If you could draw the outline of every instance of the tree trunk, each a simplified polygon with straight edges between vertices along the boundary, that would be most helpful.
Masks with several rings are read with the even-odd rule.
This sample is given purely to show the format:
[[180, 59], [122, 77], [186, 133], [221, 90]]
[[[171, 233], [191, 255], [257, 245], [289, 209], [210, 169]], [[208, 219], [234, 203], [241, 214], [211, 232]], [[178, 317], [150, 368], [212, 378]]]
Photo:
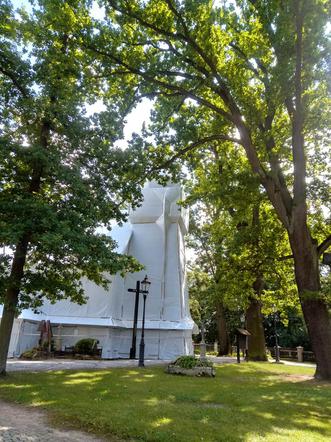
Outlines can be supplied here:
[[[4, 305], [3, 314], [0, 325], [0, 375], [6, 375], [6, 365], [10, 341], [13, 324], [19, 299], [19, 294], [24, 273], [24, 268], [27, 255], [28, 245], [31, 238], [31, 232], [26, 232], [18, 243], [17, 243], [13, 259], [11, 271], [6, 292], [4, 296]], [[41, 183], [41, 179], [43, 171], [43, 164], [39, 161], [32, 170], [31, 180], [28, 187], [28, 193], [32, 195], [40, 192]], [[47, 152], [48, 140], [50, 135], [51, 125], [46, 118], [42, 123], [40, 129], [40, 146]], [[54, 104], [55, 98], [50, 96], [50, 101]]]
[[20, 287], [24, 272], [24, 267], [26, 259], [28, 243], [28, 234], [17, 244], [13, 259], [11, 272], [8, 286], [4, 298], [4, 306], [0, 326], [0, 376], [6, 375], [6, 366], [9, 347], [13, 324], [16, 312]]
[[[253, 289], [255, 293], [255, 298], [251, 297], [249, 298], [250, 304], [246, 312], [246, 328], [251, 334], [248, 338], [248, 359], [258, 361], [266, 361], [267, 359], [265, 344], [265, 338], [263, 324], [263, 319], [261, 311], [261, 303], [260, 301], [262, 292], [265, 284], [262, 272], [257, 261], [256, 263], [256, 268], [254, 272], [256, 278], [253, 284]], [[260, 226], [260, 202], [258, 202], [253, 206], [252, 221], [252, 227], [255, 231], [256, 236], [253, 243], [257, 251], [261, 251], [260, 237], [261, 233]]]
[[222, 302], [218, 302], [216, 306], [216, 317], [217, 325], [218, 337], [219, 345], [218, 356], [227, 355], [229, 351], [229, 340], [226, 323], [224, 311], [224, 306]]
[[316, 245], [310, 235], [307, 229], [301, 228], [293, 231], [289, 236], [294, 259], [295, 275], [301, 304], [317, 365], [315, 377], [323, 379], [331, 379], [331, 323], [327, 305], [320, 293], [319, 258]]
[[251, 334], [251, 336], [248, 336], [248, 356], [249, 360], [260, 361], [266, 361], [267, 359], [266, 351], [264, 330], [263, 325], [263, 319], [261, 311], [261, 304], [259, 300], [251, 298], [250, 304], [246, 312], [246, 325], [247, 329]]
[[6, 366], [11, 334], [13, 326], [16, 310], [16, 306], [15, 302], [11, 303], [4, 304], [2, 319], [1, 317], [0, 332], [0, 376], [6, 375]]

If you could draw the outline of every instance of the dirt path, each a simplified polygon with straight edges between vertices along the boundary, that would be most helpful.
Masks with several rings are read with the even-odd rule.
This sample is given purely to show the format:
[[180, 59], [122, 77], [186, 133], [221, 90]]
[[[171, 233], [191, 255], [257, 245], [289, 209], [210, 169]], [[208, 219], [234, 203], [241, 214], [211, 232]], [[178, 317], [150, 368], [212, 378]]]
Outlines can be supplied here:
[[[92, 370], [116, 368], [122, 367], [126, 368], [139, 366], [137, 360], [124, 359], [116, 360], [89, 360], [67, 359], [57, 359], [35, 360], [12, 359], [8, 359], [7, 364], [7, 372], [16, 371], [32, 372], [39, 371], [74, 370], [88, 369]], [[151, 360], [145, 360], [145, 366], [165, 365], [169, 361]]]
[[0, 401], [0, 442], [87, 442], [101, 442], [101, 440], [80, 431], [55, 429], [49, 425], [46, 414], [38, 410], [17, 405], [10, 404]]

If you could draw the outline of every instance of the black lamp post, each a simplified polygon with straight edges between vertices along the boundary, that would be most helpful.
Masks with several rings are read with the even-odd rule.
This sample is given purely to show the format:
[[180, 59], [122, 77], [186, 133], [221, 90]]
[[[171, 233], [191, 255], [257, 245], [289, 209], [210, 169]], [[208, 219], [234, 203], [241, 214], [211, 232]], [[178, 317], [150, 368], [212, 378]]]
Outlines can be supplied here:
[[136, 347], [137, 325], [138, 318], [139, 302], [139, 297], [140, 293], [147, 295], [148, 291], [148, 286], [150, 283], [147, 278], [147, 274], [142, 282], [138, 281], [136, 283], [136, 288], [134, 289], [128, 289], [128, 292], [132, 292], [135, 293], [135, 297], [134, 318], [133, 327], [132, 342], [130, 350], [130, 354], [129, 358], [131, 359], [135, 359], [136, 357]]
[[136, 289], [128, 289], [129, 292], [133, 292], [136, 294], [135, 297], [134, 317], [133, 326], [132, 342], [130, 350], [130, 354], [129, 358], [131, 359], [135, 359], [136, 355], [136, 343], [137, 327], [138, 311], [139, 303], [140, 285], [140, 281], [136, 281]]
[[142, 288], [141, 293], [143, 293], [143, 309], [142, 326], [141, 337], [139, 349], [139, 359], [138, 366], [140, 367], [144, 367], [144, 359], [145, 345], [144, 341], [145, 323], [145, 310], [147, 294], [149, 293], [149, 287], [151, 283], [148, 281], [147, 274], [142, 282], [141, 280], [141, 282]]

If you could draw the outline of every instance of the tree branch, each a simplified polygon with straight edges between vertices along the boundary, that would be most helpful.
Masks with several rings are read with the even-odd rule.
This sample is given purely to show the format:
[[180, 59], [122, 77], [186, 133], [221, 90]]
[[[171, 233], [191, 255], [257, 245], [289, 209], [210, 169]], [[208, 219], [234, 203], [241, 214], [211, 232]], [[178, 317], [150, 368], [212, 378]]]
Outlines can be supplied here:
[[[191, 35], [181, 13], [174, 6], [173, 2], [166, 0], [168, 7], [183, 28], [183, 32], [174, 32], [168, 31], [146, 20], [138, 14], [134, 13], [131, 9], [127, 10], [119, 7], [115, 0], [108, 0], [109, 3], [115, 10], [128, 17], [136, 20], [143, 25], [157, 33], [169, 38], [189, 44], [198, 56], [204, 61], [211, 71], [205, 70], [207, 78], [211, 72], [219, 84], [218, 88], [213, 88], [214, 92], [217, 92], [224, 102], [230, 106], [236, 111], [238, 112], [238, 108], [223, 80], [218, 73], [217, 68], [210, 57], [208, 57], [206, 53]], [[227, 117], [231, 116], [229, 113]]]
[[170, 165], [177, 159], [181, 157], [185, 154], [200, 146], [209, 142], [220, 141], [228, 141], [236, 143], [241, 144], [241, 140], [237, 139], [223, 135], [212, 135], [193, 142], [184, 148], [179, 151], [168, 160], [159, 166], [151, 170], [154, 171], [160, 170], [166, 168]]
[[287, 255], [277, 258], [277, 261], [283, 261], [295, 258], [293, 256], [293, 254], [289, 255]]
[[294, 169], [294, 179], [293, 190], [294, 202], [301, 215], [306, 218], [307, 213], [306, 206], [306, 184], [305, 180], [306, 176], [306, 162], [304, 150], [303, 122], [304, 118], [304, 112], [302, 102], [302, 68], [303, 46], [303, 9], [301, 0], [295, 0], [296, 30], [296, 62], [294, 79], [295, 93], [295, 106], [292, 125], [293, 129], [292, 142], [292, 146]]
[[[4, 67], [0, 65], [0, 73], [1, 73], [5, 76], [10, 79], [14, 86], [21, 94], [24, 98], [28, 98], [29, 96], [28, 90], [23, 86], [15, 76], [14, 73]], [[5, 60], [7, 63], [9, 62]]]
[[199, 96], [191, 90], [188, 90], [181, 86], [172, 84], [164, 81], [159, 80], [154, 76], [135, 67], [130, 65], [122, 60], [114, 54], [100, 49], [95, 47], [96, 46], [87, 45], [86, 48], [91, 50], [98, 54], [109, 58], [119, 65], [124, 67], [128, 69], [132, 73], [138, 75], [150, 83], [153, 83], [160, 87], [170, 91], [177, 92], [187, 98], [191, 98], [195, 101], [214, 111], [228, 120], [232, 121], [234, 124], [234, 120], [233, 116], [220, 107]]
[[331, 235], [329, 235], [317, 248], [318, 256], [320, 257], [331, 245]]
[[[238, 105], [232, 96], [226, 84], [219, 74], [218, 69], [214, 61], [191, 34], [183, 13], [177, 9], [177, 3], [170, 0], [166, 0], [169, 10], [173, 14], [178, 30], [174, 31], [166, 29], [157, 23], [152, 23], [146, 17], [146, 15], [141, 14], [131, 7], [129, 1], [122, 7], [114, 0], [108, 0], [109, 4], [117, 11], [130, 19], [132, 19], [142, 26], [172, 41], [173, 40], [180, 42], [185, 47], [189, 47], [204, 64], [203, 68], [206, 79], [202, 84], [221, 98], [221, 105], [215, 104], [215, 100], [211, 100], [193, 90], [189, 90], [181, 84], [175, 84], [167, 78], [161, 80], [155, 78], [154, 73], [143, 71], [133, 66], [129, 66], [115, 54], [108, 54], [112, 60], [124, 66], [147, 81], [156, 85], [162, 90], [169, 92], [179, 93], [210, 109], [230, 122], [238, 129], [240, 136], [240, 143], [245, 149], [248, 160], [251, 165], [253, 172], [258, 175], [267, 192], [270, 199], [276, 210], [279, 217], [285, 226], [289, 229], [290, 221], [290, 217], [286, 206], [284, 202], [282, 188], [279, 184], [279, 179], [266, 172], [260, 159], [256, 147], [253, 143], [250, 131], [245, 122]], [[181, 154], [185, 153], [189, 147], [187, 147]]]
[[[245, 62], [248, 69], [252, 72], [253, 72], [257, 79], [258, 78], [264, 85], [265, 83], [265, 77], [262, 77], [259, 72], [249, 60], [249, 59], [245, 53], [239, 46], [232, 42], [231, 43], [230, 41], [229, 46], [233, 48], [237, 53]], [[258, 66], [261, 70], [260, 64], [258, 64]]]

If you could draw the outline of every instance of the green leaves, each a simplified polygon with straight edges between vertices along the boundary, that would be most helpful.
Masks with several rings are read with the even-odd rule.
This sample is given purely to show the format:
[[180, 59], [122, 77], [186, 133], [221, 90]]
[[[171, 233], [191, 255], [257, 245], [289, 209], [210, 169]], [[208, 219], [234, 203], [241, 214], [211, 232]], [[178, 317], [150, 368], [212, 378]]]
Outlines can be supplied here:
[[[109, 283], [111, 274], [133, 271], [142, 268], [135, 259], [115, 253], [115, 242], [107, 235], [97, 233], [100, 226], [110, 227], [111, 223], [125, 221], [127, 205], [135, 206], [141, 199], [140, 187], [144, 156], [139, 147], [135, 146], [124, 152], [114, 147], [116, 140], [122, 136], [123, 118], [130, 108], [129, 103], [134, 93], [129, 84], [121, 90], [110, 85], [101, 87], [102, 81], [93, 67], [89, 50], [81, 46], [83, 34], [86, 42], [94, 31], [90, 14], [90, 1], [44, 1], [35, 2], [32, 14], [21, 12], [14, 15], [8, 3], [3, 5], [0, 25], [8, 31], [3, 32], [0, 50], [0, 109], [2, 120], [0, 132], [0, 246], [5, 249], [0, 265], [0, 302], [4, 301], [15, 250], [22, 237], [28, 238], [28, 248], [23, 278], [20, 285], [18, 308], [41, 307], [44, 296], [54, 302], [65, 297], [79, 303], [85, 302], [82, 279], [86, 278], [106, 288]], [[103, 102], [104, 111], [97, 115], [87, 116], [84, 111], [86, 104], [95, 102], [97, 98]], [[141, 159], [137, 167], [137, 156]]]
[[[205, 152], [200, 162], [196, 157], [191, 179], [187, 184], [188, 197], [186, 203], [194, 204], [195, 209], [191, 214], [191, 232], [189, 244], [195, 251], [197, 259], [190, 272], [189, 286], [196, 318], [201, 314], [211, 318], [216, 302], [221, 302], [228, 308], [236, 312], [239, 308], [244, 311], [252, 298], [257, 298], [262, 302], [264, 312], [268, 313], [275, 302], [281, 311], [284, 305], [297, 304], [297, 293], [293, 277], [291, 260], [279, 260], [283, 256], [291, 254], [285, 235], [285, 231], [276, 218], [257, 179], [250, 172], [246, 158], [230, 148], [234, 146], [221, 144]], [[258, 291], [255, 282], [260, 279], [264, 280], [262, 286]]]

